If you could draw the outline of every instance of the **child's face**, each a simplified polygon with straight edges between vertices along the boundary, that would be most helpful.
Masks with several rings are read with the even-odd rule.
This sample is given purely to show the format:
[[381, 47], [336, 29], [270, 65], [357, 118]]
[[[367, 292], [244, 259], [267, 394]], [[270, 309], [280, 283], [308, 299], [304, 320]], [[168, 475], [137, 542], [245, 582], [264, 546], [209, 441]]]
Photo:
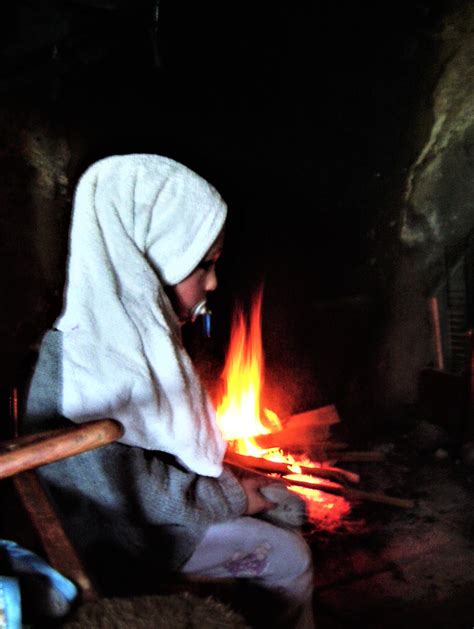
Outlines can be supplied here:
[[224, 230], [222, 230], [202, 260], [194, 270], [186, 278], [176, 285], [167, 287], [167, 292], [174, 309], [179, 319], [181, 325], [191, 320], [191, 310], [200, 302], [206, 299], [207, 293], [216, 289], [217, 285], [217, 278], [215, 270], [216, 263], [222, 252], [224, 236]]

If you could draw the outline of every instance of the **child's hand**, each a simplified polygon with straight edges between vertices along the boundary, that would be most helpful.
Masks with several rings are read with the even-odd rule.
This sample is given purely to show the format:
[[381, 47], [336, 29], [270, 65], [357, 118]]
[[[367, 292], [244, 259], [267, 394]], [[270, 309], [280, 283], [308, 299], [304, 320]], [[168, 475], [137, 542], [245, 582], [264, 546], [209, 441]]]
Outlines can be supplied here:
[[264, 477], [254, 476], [239, 478], [239, 480], [247, 497], [247, 508], [244, 515], [251, 515], [274, 508], [275, 504], [270, 501], [266, 498], [263, 495], [260, 491], [260, 487], [269, 484], [272, 480]]

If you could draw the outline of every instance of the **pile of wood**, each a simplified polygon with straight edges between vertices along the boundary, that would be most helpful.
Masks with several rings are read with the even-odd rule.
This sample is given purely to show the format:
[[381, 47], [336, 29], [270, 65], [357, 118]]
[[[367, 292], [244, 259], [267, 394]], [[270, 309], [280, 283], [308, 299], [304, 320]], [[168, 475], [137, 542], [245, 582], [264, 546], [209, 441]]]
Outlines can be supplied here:
[[[296, 478], [285, 462], [277, 462], [268, 458], [249, 456], [233, 452], [229, 453], [226, 459], [229, 463], [245, 469], [260, 473], [277, 475], [288, 484], [317, 489], [332, 494], [343, 496], [349, 500], [365, 500], [405, 508], [414, 508], [414, 501], [390, 496], [383, 493], [366, 491], [357, 487], [360, 483], [360, 474], [335, 466], [341, 462], [381, 462], [385, 460], [384, 453], [377, 451], [351, 451], [347, 444], [333, 439], [331, 430], [341, 421], [336, 408], [333, 404], [319, 408], [290, 416], [283, 424], [283, 430], [266, 435], [258, 436], [255, 440], [262, 449], [279, 449], [286, 453], [293, 454], [297, 459], [297, 454], [304, 453], [309, 461], [304, 465], [299, 464], [300, 474], [305, 475], [303, 479]], [[291, 473], [291, 479], [287, 478]]]

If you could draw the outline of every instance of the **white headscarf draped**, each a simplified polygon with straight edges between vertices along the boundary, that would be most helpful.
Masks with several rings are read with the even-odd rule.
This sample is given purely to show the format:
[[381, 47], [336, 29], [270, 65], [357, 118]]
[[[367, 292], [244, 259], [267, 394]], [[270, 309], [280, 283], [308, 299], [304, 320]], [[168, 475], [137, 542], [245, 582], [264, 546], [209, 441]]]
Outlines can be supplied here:
[[64, 309], [55, 326], [63, 332], [63, 387], [62, 410], [65, 416], [77, 423], [104, 417], [114, 418], [123, 424], [125, 432], [121, 442], [175, 455], [190, 469], [203, 475], [216, 476], [220, 474], [226, 445], [216, 423], [214, 409], [183, 346], [177, 318], [164, 291], [163, 284], [176, 284], [189, 275], [205, 255], [222, 228], [226, 217], [227, 206], [215, 189], [197, 174], [171, 159], [155, 155], [135, 154], [106, 158], [92, 165], [81, 178], [75, 192]]

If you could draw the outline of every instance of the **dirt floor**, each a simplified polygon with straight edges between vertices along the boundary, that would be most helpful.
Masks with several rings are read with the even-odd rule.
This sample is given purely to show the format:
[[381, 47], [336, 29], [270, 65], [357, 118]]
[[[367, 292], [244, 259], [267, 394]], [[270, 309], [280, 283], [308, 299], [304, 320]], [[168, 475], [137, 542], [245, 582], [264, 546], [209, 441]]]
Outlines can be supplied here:
[[385, 462], [352, 464], [344, 463], [339, 466], [361, 473], [361, 488], [414, 500], [414, 508], [407, 509], [364, 501], [353, 505], [350, 514], [342, 520], [339, 529], [328, 533], [315, 531], [309, 538], [314, 556], [316, 575], [316, 614], [319, 629], [344, 629], [348, 627], [383, 628], [471, 629], [474, 625], [474, 469], [463, 464], [454, 448], [437, 447], [434, 441], [429, 442], [422, 430], [413, 430], [395, 439], [386, 439], [370, 445], [386, 454]]
[[[473, 629], [474, 623], [474, 468], [463, 463], [456, 448], [430, 425], [420, 423], [417, 427], [395, 437], [387, 436], [371, 443], [355, 444], [356, 449], [372, 450], [384, 454], [384, 461], [367, 463], [335, 463], [340, 467], [360, 474], [359, 489], [412, 500], [413, 508], [404, 508], [367, 501], [346, 502], [347, 513], [335, 497], [333, 513], [321, 518], [318, 525], [310, 524], [305, 527], [305, 533], [313, 551], [315, 570], [315, 611], [318, 629], [342, 629], [363, 627], [367, 629]], [[338, 519], [332, 516], [338, 507], [340, 511]]]

